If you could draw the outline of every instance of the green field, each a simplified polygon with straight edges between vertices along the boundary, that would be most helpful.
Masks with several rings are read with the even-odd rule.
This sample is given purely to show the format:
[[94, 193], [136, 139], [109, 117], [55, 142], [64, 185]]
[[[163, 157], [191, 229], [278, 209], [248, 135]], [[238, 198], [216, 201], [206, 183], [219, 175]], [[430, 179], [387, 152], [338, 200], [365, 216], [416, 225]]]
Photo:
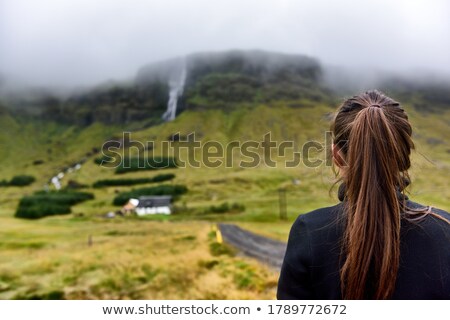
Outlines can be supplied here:
[[[3, 187], [0, 203], [0, 298], [128, 299], [271, 299], [275, 297], [278, 272], [229, 250], [219, 256], [209, 247], [215, 240], [211, 231], [216, 222], [231, 221], [245, 228], [285, 242], [292, 221], [300, 214], [338, 201], [334, 191], [328, 192], [335, 178], [332, 169], [323, 165], [313, 169], [301, 164], [293, 168], [286, 168], [281, 157], [276, 158], [277, 167], [273, 168], [262, 163], [253, 168], [239, 168], [240, 158], [236, 157], [232, 167], [208, 168], [204, 166], [116, 174], [114, 169], [100, 167], [93, 161], [97, 155], [90, 155], [80, 170], [69, 174], [63, 180], [63, 187], [70, 180], [89, 186], [81, 191], [93, 192], [96, 198], [73, 206], [71, 215], [49, 217], [37, 220], [24, 220], [13, 217], [21, 197], [42, 189], [45, 183], [63, 167], [79, 160], [110, 136], [120, 136], [123, 131], [132, 131], [132, 139], [144, 142], [151, 140], [158, 146], [176, 132], [185, 137], [193, 131], [201, 142], [214, 140], [224, 145], [232, 141], [261, 141], [266, 133], [270, 132], [274, 141], [293, 141], [298, 145], [313, 140], [323, 143], [329, 126], [329, 113], [334, 112], [335, 106], [304, 104], [300, 100], [294, 108], [291, 103], [281, 102], [229, 110], [185, 111], [172, 122], [135, 131], [132, 127], [97, 124], [82, 128], [29, 120], [20, 120], [8, 115], [0, 115], [0, 160], [0, 180], [20, 174], [33, 175], [38, 180], [28, 187]], [[418, 202], [450, 210], [450, 192], [447, 187], [450, 176], [449, 146], [446, 138], [450, 136], [450, 111], [435, 113], [421, 113], [406, 105], [414, 130], [414, 138], [417, 148], [412, 157], [410, 197]], [[104, 218], [105, 213], [121, 209], [111, 203], [117, 193], [156, 185], [151, 182], [137, 186], [91, 187], [97, 180], [151, 178], [162, 173], [174, 173], [175, 179], [164, 183], [185, 185], [190, 190], [175, 202], [176, 213], [170, 216], [144, 218], [128, 217]], [[246, 211], [239, 213], [212, 213], [207, 209], [226, 202], [244, 205]], [[288, 213], [288, 221], [280, 221], [278, 204], [279, 188], [286, 190]], [[327, 154], [323, 151], [311, 155], [324, 160]], [[162, 149], [154, 148], [153, 154], [160, 155]], [[42, 164], [32, 164], [36, 160], [43, 160]]]

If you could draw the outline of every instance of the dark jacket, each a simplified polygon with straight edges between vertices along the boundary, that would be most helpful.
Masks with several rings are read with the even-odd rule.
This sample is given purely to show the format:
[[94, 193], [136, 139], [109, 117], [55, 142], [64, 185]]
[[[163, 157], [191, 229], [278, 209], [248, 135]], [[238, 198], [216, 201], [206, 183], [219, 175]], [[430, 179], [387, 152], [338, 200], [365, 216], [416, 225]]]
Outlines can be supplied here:
[[[277, 299], [342, 299], [341, 292], [339, 271], [343, 262], [340, 258], [341, 252], [341, 244], [344, 227], [342, 222], [343, 204], [341, 203], [335, 206], [316, 210], [298, 217], [291, 229], [286, 252], [279, 279]], [[401, 226], [400, 264], [393, 299], [450, 299], [450, 225], [444, 221], [429, 215], [419, 222], [413, 224], [403, 219]], [[450, 221], [450, 214], [445, 211], [433, 208], [434, 212]], [[408, 200], [407, 205], [415, 208], [423, 206]]]

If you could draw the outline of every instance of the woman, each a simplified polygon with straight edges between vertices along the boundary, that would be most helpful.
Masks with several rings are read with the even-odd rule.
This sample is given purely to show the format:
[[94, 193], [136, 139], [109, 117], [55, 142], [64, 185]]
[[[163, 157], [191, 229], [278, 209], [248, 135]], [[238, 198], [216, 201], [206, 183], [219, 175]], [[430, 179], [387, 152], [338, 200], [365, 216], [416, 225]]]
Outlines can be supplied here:
[[410, 166], [410, 153], [414, 146], [411, 138], [412, 130], [406, 114], [397, 102], [377, 91], [370, 91], [346, 100], [339, 109], [332, 126], [333, 138], [333, 159], [339, 170], [341, 185], [339, 189], [340, 204], [332, 207], [319, 209], [299, 216], [292, 227], [278, 285], [277, 299], [450, 299], [450, 214], [442, 210], [424, 206], [410, 201], [403, 191], [409, 180], [407, 171]]

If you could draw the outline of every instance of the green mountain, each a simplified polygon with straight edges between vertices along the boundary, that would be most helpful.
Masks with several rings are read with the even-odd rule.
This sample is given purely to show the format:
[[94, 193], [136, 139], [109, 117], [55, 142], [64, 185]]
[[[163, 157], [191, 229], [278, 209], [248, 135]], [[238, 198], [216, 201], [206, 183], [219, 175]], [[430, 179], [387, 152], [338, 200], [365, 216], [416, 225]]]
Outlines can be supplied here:
[[[260, 51], [231, 51], [227, 52], [193, 54], [184, 57], [151, 64], [140, 69], [134, 82], [104, 85], [62, 98], [48, 92], [34, 93], [33, 98], [11, 99], [4, 98], [3, 106], [0, 110], [0, 179], [8, 179], [17, 174], [30, 174], [39, 178], [32, 188], [39, 189], [56, 174], [79, 162], [87, 163], [89, 175], [85, 177], [81, 174], [80, 183], [91, 184], [102, 177], [111, 178], [112, 172], [101, 170], [91, 163], [92, 158], [97, 157], [103, 142], [112, 138], [120, 143], [124, 131], [133, 132], [132, 139], [141, 141], [145, 145], [148, 140], [156, 145], [150, 152], [159, 154], [158, 146], [177, 137], [185, 138], [193, 132], [199, 141], [215, 140], [225, 145], [233, 141], [254, 141], [261, 142], [268, 131], [277, 142], [292, 141], [298, 151], [305, 142], [312, 140], [324, 143], [324, 133], [328, 128], [331, 115], [343, 97], [343, 92], [329, 86], [325, 80], [327, 71], [317, 60], [301, 55], [290, 55]], [[418, 157], [420, 165], [430, 164], [431, 180], [418, 185], [419, 189], [426, 185], [438, 184], [430, 192], [440, 205], [448, 208], [446, 189], [438, 186], [446, 183], [440, 178], [448, 176], [448, 145], [445, 141], [450, 132], [448, 109], [450, 102], [449, 87], [442, 83], [415, 83], [401, 79], [385, 78], [379, 84], [380, 88], [404, 103], [414, 124], [419, 150], [423, 155]], [[172, 89], [180, 85], [176, 103], [176, 120], [165, 123], [161, 118], [166, 111]], [[288, 173], [289, 178], [298, 179], [300, 171], [305, 176], [313, 176], [313, 169], [305, 168], [295, 173]], [[206, 171], [185, 169], [193, 177], [200, 176]], [[444, 171], [440, 174], [431, 173], [433, 168]], [[307, 183], [314, 186], [317, 177]], [[282, 168], [272, 171], [283, 172]], [[280, 186], [275, 183], [274, 190]]]
[[329, 92], [321, 83], [322, 68], [316, 60], [300, 55], [289, 55], [259, 51], [230, 51], [232, 52], [194, 54], [181, 58], [151, 64], [139, 70], [135, 80], [129, 83], [108, 83], [91, 89], [78, 92], [63, 98], [44, 90], [31, 93], [26, 96], [16, 96], [7, 103], [16, 110], [26, 111], [47, 121], [84, 126], [99, 122], [106, 124], [127, 124], [140, 121], [143, 127], [160, 122], [163, 114], [167, 107], [170, 90], [170, 83], [177, 80], [184, 69], [183, 92], [178, 102], [177, 113], [187, 110], [210, 108], [230, 109], [236, 107], [240, 104], [265, 103], [273, 101], [307, 99], [315, 101], [326, 100], [330, 98]]
[[317, 60], [301, 55], [291, 55], [259, 51], [237, 51], [192, 54], [186, 57], [167, 61], [161, 64], [154, 64], [144, 67], [138, 72], [137, 83], [142, 87], [150, 87], [159, 81], [167, 82], [180, 75], [180, 69], [185, 69], [186, 75], [183, 95], [180, 104], [180, 110], [212, 108], [230, 109], [240, 104], [265, 103], [281, 100], [289, 100], [308, 99], [316, 101], [328, 99], [329, 95], [327, 89], [321, 84], [322, 68]]

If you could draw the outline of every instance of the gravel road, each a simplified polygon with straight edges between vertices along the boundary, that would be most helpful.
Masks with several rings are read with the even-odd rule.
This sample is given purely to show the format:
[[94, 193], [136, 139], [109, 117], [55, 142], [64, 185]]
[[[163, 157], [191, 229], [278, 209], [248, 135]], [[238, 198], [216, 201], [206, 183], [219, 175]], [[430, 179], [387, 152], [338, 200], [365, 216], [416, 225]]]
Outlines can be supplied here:
[[255, 258], [261, 262], [280, 270], [286, 249], [286, 243], [268, 238], [245, 230], [233, 224], [219, 224], [219, 228], [222, 234], [224, 241], [237, 249], [246, 255]]

